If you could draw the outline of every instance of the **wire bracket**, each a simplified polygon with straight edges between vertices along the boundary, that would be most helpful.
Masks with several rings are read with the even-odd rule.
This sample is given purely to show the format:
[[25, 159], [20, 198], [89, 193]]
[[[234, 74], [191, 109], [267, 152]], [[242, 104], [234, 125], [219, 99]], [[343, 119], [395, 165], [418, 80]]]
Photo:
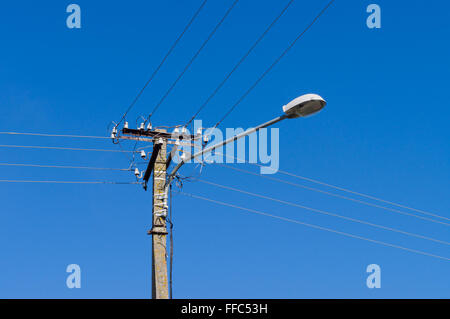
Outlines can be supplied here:
[[147, 232], [148, 235], [168, 235], [168, 232], [166, 230], [162, 231], [161, 230], [157, 230], [154, 228], [164, 228], [165, 230], [165, 227], [160, 225], [154, 225], [152, 229]]

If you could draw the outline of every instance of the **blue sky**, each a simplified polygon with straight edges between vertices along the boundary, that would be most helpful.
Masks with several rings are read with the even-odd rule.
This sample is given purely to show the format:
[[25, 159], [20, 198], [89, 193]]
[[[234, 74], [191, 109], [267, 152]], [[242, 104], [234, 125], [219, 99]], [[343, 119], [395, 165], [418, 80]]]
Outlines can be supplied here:
[[[279, 115], [281, 106], [301, 94], [315, 92], [327, 99], [328, 107], [315, 117], [280, 122], [280, 169], [449, 217], [450, 157], [447, 98], [450, 48], [448, 44], [450, 4], [443, 1], [344, 1], [338, 0], [222, 125], [225, 127], [251, 127]], [[65, 26], [67, 1], [19, 1], [4, 3], [0, 14], [2, 49], [0, 53], [0, 131], [59, 133], [107, 136], [110, 123], [118, 120], [198, 6], [201, 1], [75, 1], [82, 8], [82, 29], [73, 31]], [[177, 195], [173, 207], [175, 229], [174, 298], [450, 298], [449, 262], [297, 225]], [[0, 184], [1, 203], [0, 220], [0, 298], [146, 298], [150, 296], [150, 238], [145, 234], [151, 223], [151, 194], [134, 185]], [[241, 0], [177, 87], [153, 117], [154, 125], [184, 124], [288, 1]], [[450, 242], [448, 227], [238, 173], [212, 164], [202, 170], [203, 179]], [[213, 125], [325, 5], [326, 1], [295, 1], [291, 8], [199, 117], [208, 125]], [[413, 238], [193, 182], [185, 184], [182, 191], [450, 258], [450, 249], [445, 245]], [[127, 118], [132, 126], [138, 116], [148, 114], [232, 2], [211, 0]], [[0, 148], [0, 162], [127, 168], [129, 161], [125, 154]], [[133, 181], [133, 174], [125, 172], [0, 167], [0, 179], [88, 181], [92, 180]], [[2, 135], [0, 144], [119, 149], [108, 140], [87, 140]], [[66, 266], [75, 263], [82, 267], [82, 289], [66, 288]], [[366, 7], [374, 2], [382, 8], [382, 29], [368, 30]], [[382, 269], [382, 289], [366, 288], [366, 266], [375, 263]], [[255, 167], [242, 164], [235, 166], [257, 172]], [[182, 173], [189, 174], [194, 167], [185, 166]], [[313, 186], [281, 175], [276, 177]], [[123, 147], [130, 150], [134, 144], [123, 142]]]

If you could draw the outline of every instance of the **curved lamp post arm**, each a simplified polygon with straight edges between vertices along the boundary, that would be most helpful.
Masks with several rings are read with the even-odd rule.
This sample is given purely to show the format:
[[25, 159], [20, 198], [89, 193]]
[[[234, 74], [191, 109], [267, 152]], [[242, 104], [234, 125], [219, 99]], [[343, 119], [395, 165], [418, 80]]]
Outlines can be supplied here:
[[172, 182], [177, 172], [185, 163], [190, 161], [198, 157], [211, 152], [217, 148], [218, 148], [242, 138], [260, 130], [260, 129], [265, 128], [281, 121], [289, 117], [286, 115], [282, 115], [272, 120], [262, 124], [256, 127], [249, 129], [226, 140], [206, 148], [194, 154], [191, 154], [186, 160], [182, 160], [171, 172], [168, 177], [165, 187], [167, 192], [168, 187]]
[[283, 111], [285, 114], [265, 123], [253, 128], [249, 129], [226, 140], [204, 149], [192, 155], [190, 155], [188, 159], [182, 161], [173, 169], [169, 175], [164, 188], [166, 198], [168, 198], [169, 187], [179, 169], [187, 162], [212, 151], [217, 148], [232, 142], [258, 131], [259, 130], [279, 122], [287, 118], [296, 118], [309, 116], [320, 111], [327, 103], [322, 97], [316, 94], [305, 94], [295, 99], [283, 106]]

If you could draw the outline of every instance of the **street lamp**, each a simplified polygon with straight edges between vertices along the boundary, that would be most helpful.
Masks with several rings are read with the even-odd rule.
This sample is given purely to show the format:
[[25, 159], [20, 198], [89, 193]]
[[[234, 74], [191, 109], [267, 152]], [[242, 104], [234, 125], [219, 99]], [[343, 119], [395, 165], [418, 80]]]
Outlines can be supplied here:
[[[325, 100], [319, 96], [314, 94], [308, 94], [299, 97], [282, 107], [284, 114], [268, 122], [262, 124], [254, 128], [249, 129], [244, 132], [226, 140], [205, 148], [197, 153], [182, 158], [181, 162], [175, 167], [169, 175], [166, 182], [159, 181], [156, 179], [165, 180], [161, 177], [156, 177], [157, 171], [166, 173], [167, 165], [170, 161], [165, 160], [165, 154], [166, 150], [164, 145], [163, 157], [159, 150], [153, 150], [152, 158], [149, 162], [150, 171], [147, 167], [146, 175], [150, 175], [153, 168], [154, 172], [152, 230], [148, 233], [152, 235], [153, 245], [152, 256], [152, 292], [154, 298], [164, 298], [168, 297], [167, 279], [166, 250], [165, 252], [167, 231], [165, 217], [167, 217], [169, 190], [178, 170], [187, 162], [204, 154], [211, 152], [215, 149], [258, 131], [263, 128], [267, 127], [288, 118], [293, 118], [309, 116], [321, 110], [326, 104]], [[157, 157], [161, 157], [165, 161], [156, 163]], [[136, 169], [135, 173], [139, 178], [140, 172]], [[155, 142], [155, 145], [162, 145]]]
[[172, 171], [169, 175], [167, 182], [165, 186], [166, 190], [166, 194], [168, 194], [168, 189], [177, 172], [185, 163], [214, 150], [215, 149], [246, 136], [279, 122], [287, 118], [296, 118], [309, 116], [320, 111], [326, 105], [326, 101], [320, 96], [316, 94], [305, 94], [293, 100], [283, 107], [284, 114], [270, 121], [253, 128], [251, 128], [226, 140], [204, 149], [203, 150], [189, 156], [181, 161]]
[[299, 97], [293, 100], [282, 108], [284, 112], [289, 118], [293, 118], [302, 117], [308, 116], [318, 112], [326, 105], [326, 101], [323, 98], [316, 94], [307, 94]]

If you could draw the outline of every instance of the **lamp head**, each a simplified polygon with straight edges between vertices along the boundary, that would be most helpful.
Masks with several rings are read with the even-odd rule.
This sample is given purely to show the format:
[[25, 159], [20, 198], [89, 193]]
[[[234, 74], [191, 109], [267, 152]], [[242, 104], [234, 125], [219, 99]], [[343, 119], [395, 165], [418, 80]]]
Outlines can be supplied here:
[[326, 101], [320, 96], [316, 94], [307, 94], [299, 97], [293, 100], [283, 107], [283, 112], [290, 118], [295, 118], [308, 116], [318, 112], [326, 105]]

